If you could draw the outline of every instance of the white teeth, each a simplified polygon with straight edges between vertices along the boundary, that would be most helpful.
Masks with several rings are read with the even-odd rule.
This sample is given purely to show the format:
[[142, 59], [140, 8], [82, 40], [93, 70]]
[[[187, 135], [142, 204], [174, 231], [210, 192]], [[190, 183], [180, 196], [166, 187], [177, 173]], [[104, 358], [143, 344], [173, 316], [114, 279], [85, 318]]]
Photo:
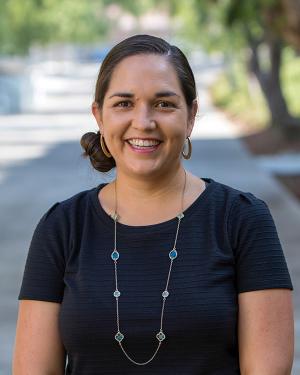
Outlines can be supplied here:
[[139, 146], [142, 147], [146, 147], [153, 146], [159, 144], [159, 141], [153, 140], [148, 140], [134, 139], [130, 139], [128, 142], [133, 145]]

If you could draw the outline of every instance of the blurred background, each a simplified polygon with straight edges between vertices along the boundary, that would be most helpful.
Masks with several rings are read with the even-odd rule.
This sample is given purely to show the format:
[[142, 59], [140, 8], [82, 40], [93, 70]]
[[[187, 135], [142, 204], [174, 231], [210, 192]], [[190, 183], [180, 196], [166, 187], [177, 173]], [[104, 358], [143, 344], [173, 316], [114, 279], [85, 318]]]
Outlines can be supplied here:
[[96, 0], [0, 0], [0, 274], [0, 374], [10, 375], [18, 303], [17, 299], [30, 240], [39, 219], [52, 204], [113, 178], [113, 172], [103, 175], [92, 170], [88, 161], [81, 158], [80, 138], [85, 132], [98, 130], [89, 108], [93, 99], [95, 82], [101, 62], [111, 47], [125, 37], [139, 33], [146, 33], [159, 36], [180, 47], [186, 54], [194, 71], [198, 89], [199, 111], [192, 137], [193, 149], [192, 159], [185, 162], [185, 167], [200, 177], [209, 177], [238, 189], [251, 192], [266, 201], [275, 221], [294, 285], [295, 324], [296, 342], [293, 375], [300, 374], [300, 296], [297, 290], [300, 283], [300, 203], [300, 0], [254, 0], [246, 2], [235, 0], [181, 0], [158, 1], [154, 0], [124, 1]]

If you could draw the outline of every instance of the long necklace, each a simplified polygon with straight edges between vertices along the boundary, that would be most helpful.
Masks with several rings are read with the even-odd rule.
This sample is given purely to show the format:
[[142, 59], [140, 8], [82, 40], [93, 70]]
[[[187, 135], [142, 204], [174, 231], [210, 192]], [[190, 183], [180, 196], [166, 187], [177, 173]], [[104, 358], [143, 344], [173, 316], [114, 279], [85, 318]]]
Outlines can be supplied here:
[[162, 293], [163, 300], [162, 301], [162, 307], [160, 321], [160, 329], [156, 336], [158, 341], [158, 345], [153, 355], [148, 361], [144, 362], [137, 362], [130, 357], [122, 345], [122, 341], [125, 337], [120, 329], [119, 312], [119, 298], [121, 294], [119, 290], [118, 285], [117, 262], [120, 256], [119, 252], [117, 250], [117, 222], [118, 218], [117, 207], [117, 199], [116, 180], [115, 183], [115, 212], [111, 216], [114, 221], [114, 249], [112, 253], [111, 252], [111, 257], [114, 262], [115, 270], [115, 291], [113, 292], [116, 302], [117, 332], [115, 338], [126, 357], [133, 363], [137, 365], [145, 365], [149, 363], [153, 360], [157, 353], [162, 343], [166, 338], [166, 336], [163, 330], [163, 318], [166, 299], [169, 295], [168, 287], [173, 263], [174, 259], [176, 259], [178, 255], [176, 248], [177, 240], [181, 221], [184, 216], [183, 211], [183, 202], [186, 184], [186, 171], [184, 170], [185, 174], [184, 187], [182, 192], [181, 207], [181, 212], [177, 216], [178, 220], [174, 244], [172, 250], [169, 252], [170, 264], [165, 290]]

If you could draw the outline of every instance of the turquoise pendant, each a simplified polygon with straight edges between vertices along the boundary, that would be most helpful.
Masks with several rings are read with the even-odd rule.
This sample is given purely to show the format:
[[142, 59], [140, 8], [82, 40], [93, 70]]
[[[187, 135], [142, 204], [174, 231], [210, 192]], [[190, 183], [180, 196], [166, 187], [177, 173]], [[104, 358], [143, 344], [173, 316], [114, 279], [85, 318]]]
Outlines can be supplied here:
[[112, 260], [116, 261], [117, 260], [119, 259], [119, 253], [115, 250], [114, 250], [111, 255]]
[[115, 334], [115, 338], [119, 343], [124, 339], [124, 335], [120, 332], [117, 332], [116, 336]]
[[174, 260], [177, 256], [178, 255], [176, 250], [174, 248], [171, 252], [170, 250], [169, 256], [171, 260]]

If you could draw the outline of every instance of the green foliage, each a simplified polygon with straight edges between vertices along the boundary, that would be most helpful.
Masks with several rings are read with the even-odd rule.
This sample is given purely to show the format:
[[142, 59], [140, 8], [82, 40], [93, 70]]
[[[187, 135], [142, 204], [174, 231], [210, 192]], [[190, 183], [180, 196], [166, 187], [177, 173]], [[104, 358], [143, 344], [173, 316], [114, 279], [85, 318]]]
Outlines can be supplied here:
[[46, 43], [54, 41], [71, 42], [91, 42], [103, 38], [109, 26], [106, 18], [103, 13], [103, 5], [101, 1], [93, 0], [84, 0], [80, 1], [70, 0], [1, 0], [0, 11], [0, 52], [5, 53], [17, 53], [26, 54], [31, 44], [36, 43]]
[[101, 2], [93, 0], [88, 1], [60, 0], [43, 0], [45, 5], [41, 14], [41, 16], [46, 25], [45, 30], [44, 40], [48, 41], [52, 39], [59, 41], [72, 41], [85, 42], [97, 40], [104, 33], [108, 26], [106, 18], [104, 14], [104, 8]]
[[214, 50], [222, 50], [227, 52], [239, 50], [248, 46], [250, 38], [256, 41], [263, 40], [267, 36], [274, 35], [281, 37], [286, 25], [287, 20], [282, 8], [282, 0], [253, 0], [249, 1], [233, 0], [188, 0], [184, 1], [170, 0], [170, 9], [175, 18], [181, 20], [181, 26], [178, 30], [180, 34], [188, 39], [192, 39], [200, 44], [209, 51]]
[[[238, 119], [254, 128], [264, 128], [270, 119], [269, 114], [265, 100], [260, 88], [256, 82], [248, 74], [242, 61], [236, 61], [226, 72], [220, 75], [210, 90], [215, 105], [221, 107], [233, 117]], [[296, 116], [300, 114], [298, 95], [300, 84], [300, 70], [299, 57], [295, 58], [295, 53], [292, 49], [288, 47], [284, 49], [283, 58], [281, 79], [284, 94], [289, 108], [292, 115]]]
[[232, 70], [220, 75], [210, 90], [214, 104], [224, 109], [233, 119], [237, 119], [248, 125], [252, 128], [263, 128], [269, 120], [269, 115], [264, 98], [259, 87], [253, 79], [253, 81], [249, 80], [242, 64], [238, 63], [230, 69]]
[[185, 1], [171, 1], [171, 9], [173, 13], [174, 18], [173, 20], [174, 24], [177, 28], [178, 36], [182, 38], [190, 41], [191, 40], [195, 42], [199, 36], [199, 28], [197, 27], [198, 23], [198, 18], [199, 14], [193, 10], [194, 0], [187, 0]]
[[[241, 75], [236, 72], [232, 72], [222, 77], [212, 91], [216, 104], [225, 108], [234, 116], [238, 116], [246, 122], [251, 122], [260, 126], [268, 121], [268, 114], [267, 107], [272, 112], [272, 119], [274, 119], [274, 109], [268, 107], [257, 80], [250, 80], [246, 71], [246, 67], [255, 72], [257, 77], [269, 77], [269, 79], [276, 79], [274, 74], [276, 65], [274, 57], [270, 60], [271, 41], [276, 41], [277, 45], [287, 39], [284, 32], [286, 28], [288, 20], [281, 0], [253, 0], [249, 1], [233, 0], [189, 0], [188, 13], [191, 17], [187, 18], [183, 8], [187, 2], [182, 2], [180, 7], [173, 7], [174, 12], [186, 19], [188, 23], [193, 23], [194, 27], [193, 32], [188, 31], [193, 27], [189, 24], [187, 30], [193, 39], [209, 51], [216, 50], [223, 51], [226, 60], [238, 59], [241, 63], [242, 59], [245, 72]], [[299, 89], [299, 84], [295, 76], [290, 79], [290, 68], [282, 73], [281, 80], [283, 88], [284, 97], [292, 114], [297, 114], [297, 103], [295, 103], [297, 84]], [[287, 65], [292, 67], [295, 62], [291, 63], [291, 58]], [[233, 78], [236, 83], [232, 86]]]
[[224, 51], [227, 53], [238, 49], [244, 47], [245, 43], [243, 36], [238, 28], [230, 29], [226, 24], [226, 16], [228, 9], [229, 0], [220, 1], [206, 0], [191, 0], [183, 1], [171, 0], [171, 8], [175, 21], [176, 32], [182, 37], [188, 40], [192, 40], [195, 44], [200, 45], [208, 51]]
[[292, 115], [300, 117], [299, 95], [300, 81], [300, 59], [299, 55], [297, 56], [294, 50], [288, 47], [285, 50], [283, 57], [281, 73], [281, 79], [283, 92], [288, 104], [289, 109]]
[[22, 54], [26, 54], [30, 46], [35, 43], [44, 44], [52, 42], [91, 42], [104, 40], [110, 28], [116, 26], [111, 24], [104, 11], [107, 6], [113, 4], [117, 4], [123, 9], [137, 16], [142, 14], [150, 9], [157, 7], [165, 9], [169, 4], [156, 0], [116, 0], [113, 2], [110, 0], [0, 0], [0, 53]]
[[169, 6], [167, 2], [165, 3], [159, 0], [116, 0], [112, 2], [111, 0], [102, 0], [102, 1], [104, 5], [117, 4], [124, 10], [127, 11], [132, 14], [138, 16], [148, 11], [158, 7], [163, 8], [169, 8]]

